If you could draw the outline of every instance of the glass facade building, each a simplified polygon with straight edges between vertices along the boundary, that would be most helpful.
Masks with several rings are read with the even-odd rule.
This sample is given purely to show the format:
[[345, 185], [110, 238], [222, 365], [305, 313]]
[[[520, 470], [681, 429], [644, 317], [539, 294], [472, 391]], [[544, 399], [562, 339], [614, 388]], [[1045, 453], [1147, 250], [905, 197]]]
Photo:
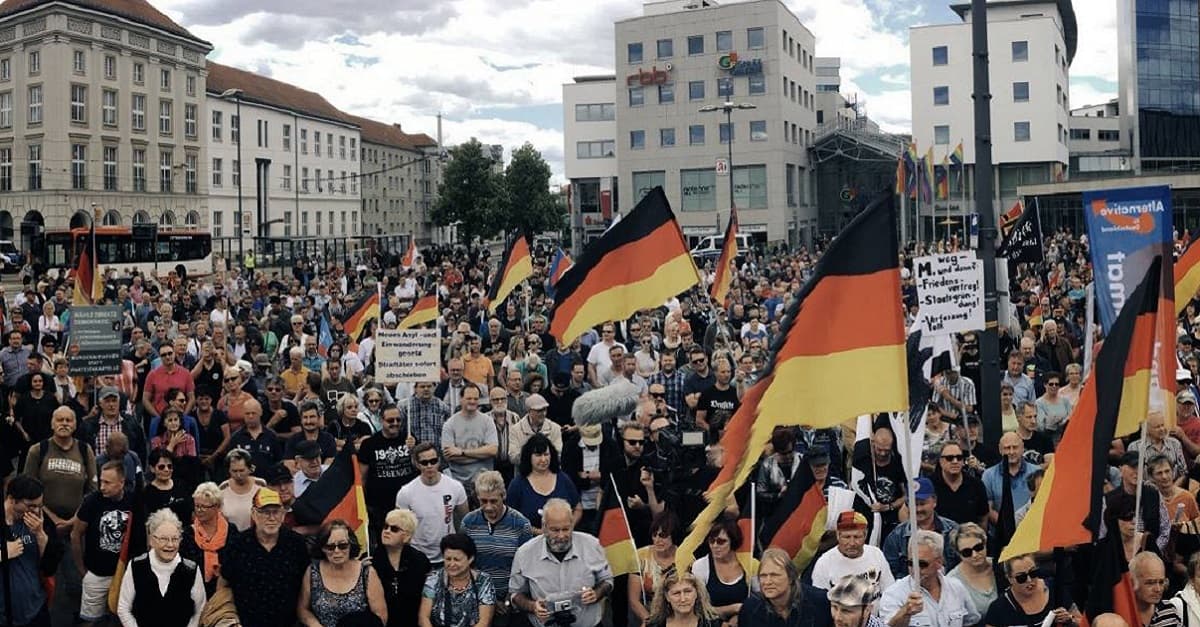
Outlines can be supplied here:
[[1200, 0], [1128, 0], [1132, 14], [1132, 30], [1135, 40], [1136, 81], [1130, 87], [1136, 94], [1136, 111], [1138, 130], [1138, 150], [1143, 170], [1200, 170]]

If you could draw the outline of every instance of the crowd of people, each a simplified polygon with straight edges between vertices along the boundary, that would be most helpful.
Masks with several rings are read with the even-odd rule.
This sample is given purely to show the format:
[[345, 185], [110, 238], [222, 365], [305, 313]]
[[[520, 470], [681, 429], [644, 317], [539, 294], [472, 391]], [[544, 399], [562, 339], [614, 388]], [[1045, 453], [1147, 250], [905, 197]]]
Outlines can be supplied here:
[[[597, 327], [564, 344], [547, 331], [553, 291], [546, 281], [553, 250], [533, 247], [534, 275], [491, 314], [485, 298], [497, 266], [485, 250], [429, 246], [411, 268], [394, 252], [371, 249], [352, 268], [310, 259], [285, 273], [261, 269], [204, 276], [108, 276], [104, 301], [122, 308], [121, 371], [98, 377], [72, 375], [69, 366], [71, 280], [26, 275], [22, 293], [0, 296], [6, 345], [0, 351], [0, 473], [6, 477], [0, 567], [0, 619], [11, 625], [243, 625], [247, 627], [369, 625], [440, 627], [629, 625], [652, 627], [1070, 625], [1104, 601], [1091, 584], [1092, 565], [1111, 551], [1128, 565], [1141, 626], [1177, 625], [1200, 619], [1200, 560], [1193, 478], [1200, 478], [1200, 428], [1195, 387], [1200, 321], [1193, 306], [1180, 322], [1178, 426], [1168, 432], [1162, 416], [1150, 416], [1147, 440], [1114, 441], [1104, 536], [1095, 546], [997, 561], [1006, 537], [1027, 510], [1081, 390], [1085, 339], [1083, 286], [1090, 280], [1085, 241], [1061, 230], [1045, 239], [1046, 263], [1012, 267], [1013, 316], [1000, 326], [1003, 371], [992, 371], [979, 362], [979, 333], [956, 336], [954, 364], [932, 375], [921, 479], [906, 480], [888, 420], [880, 415], [868, 440], [855, 442], [853, 419], [842, 429], [778, 428], [748, 484], [715, 522], [690, 567], [678, 571], [677, 547], [704, 505], [703, 493], [726, 462], [720, 438], [746, 391], [767, 368], [786, 308], [812, 273], [821, 249], [760, 248], [742, 252], [726, 306], [711, 304], [712, 261], [702, 266], [703, 284], [656, 309]], [[443, 373], [437, 380], [393, 384], [375, 379], [374, 333], [398, 325], [421, 295], [438, 293]], [[854, 509], [833, 513], [818, 554], [806, 563], [772, 544], [760, 524], [787, 507], [788, 486], [803, 477], [858, 493]], [[347, 521], [297, 521], [293, 506], [349, 445], [362, 475], [369, 526], [365, 543]], [[618, 494], [637, 553], [637, 572], [614, 575], [601, 535], [606, 500]], [[572, 418], [577, 400], [620, 383], [633, 390], [636, 411], [581, 425]], [[984, 376], [1001, 380], [1002, 439], [983, 442], [978, 391]], [[932, 250], [914, 244], [905, 249], [898, 308], [918, 316], [911, 259]], [[383, 293], [380, 315], [351, 337], [343, 323], [364, 294]], [[1096, 612], [1093, 625], [1122, 625], [1130, 621]], [[747, 534], [740, 520], [753, 508], [758, 526]], [[1139, 487], [1136, 470], [1144, 454], [1147, 480]], [[1139, 490], [1142, 521], [1133, 521]]]

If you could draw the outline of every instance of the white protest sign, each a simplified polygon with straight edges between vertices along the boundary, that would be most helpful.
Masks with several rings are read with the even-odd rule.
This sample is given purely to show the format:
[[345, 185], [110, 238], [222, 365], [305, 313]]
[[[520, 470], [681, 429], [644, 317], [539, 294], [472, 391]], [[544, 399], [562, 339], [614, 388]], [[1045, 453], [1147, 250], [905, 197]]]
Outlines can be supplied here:
[[963, 252], [914, 258], [914, 271], [920, 309], [920, 328], [923, 333], [933, 335], [942, 335], [983, 329], [985, 324], [983, 280], [983, 265], [973, 252]]
[[410, 329], [398, 330], [380, 329], [376, 331], [374, 352], [376, 380], [386, 384], [428, 382], [437, 382], [440, 378], [440, 332], [436, 329]]

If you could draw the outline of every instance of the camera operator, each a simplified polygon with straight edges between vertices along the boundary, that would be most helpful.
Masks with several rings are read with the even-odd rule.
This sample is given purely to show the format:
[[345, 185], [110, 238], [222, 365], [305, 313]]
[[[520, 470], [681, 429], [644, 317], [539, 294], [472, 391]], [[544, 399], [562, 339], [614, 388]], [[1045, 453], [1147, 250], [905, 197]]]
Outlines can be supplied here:
[[600, 602], [610, 594], [613, 588], [613, 579], [604, 550], [595, 537], [574, 531], [573, 510], [570, 504], [560, 499], [549, 499], [543, 507], [543, 535], [529, 540], [519, 548], [514, 556], [509, 584], [512, 606], [526, 613], [534, 627], [554, 626], [596, 627], [601, 623], [603, 609]]

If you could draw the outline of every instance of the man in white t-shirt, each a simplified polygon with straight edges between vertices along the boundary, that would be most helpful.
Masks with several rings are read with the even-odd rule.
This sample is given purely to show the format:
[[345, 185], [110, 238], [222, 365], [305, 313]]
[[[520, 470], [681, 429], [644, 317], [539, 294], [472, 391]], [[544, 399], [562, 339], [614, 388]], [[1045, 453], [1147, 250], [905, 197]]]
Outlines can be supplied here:
[[434, 565], [441, 565], [440, 541], [444, 536], [455, 532], [468, 510], [467, 496], [463, 484], [446, 474], [442, 473], [440, 468], [441, 458], [435, 447], [430, 442], [421, 442], [413, 448], [412, 457], [420, 472], [418, 480], [409, 482], [397, 494], [395, 507], [410, 510], [416, 515], [418, 524], [413, 534], [411, 545], [422, 552]]
[[621, 347], [623, 355], [626, 346], [615, 340], [615, 326], [611, 323], [604, 323], [601, 332], [601, 341], [594, 344], [589, 351], [587, 358], [588, 377], [592, 387], [600, 387], [607, 384], [612, 378], [611, 368], [612, 362], [610, 350], [615, 346]]
[[827, 590], [847, 575], [855, 575], [865, 573], [872, 570], [878, 572], [880, 589], [886, 589], [894, 580], [884, 554], [879, 548], [866, 544], [868, 522], [864, 515], [854, 511], [845, 511], [838, 515], [836, 526], [838, 546], [824, 553], [815, 563], [812, 574], [812, 585]]

